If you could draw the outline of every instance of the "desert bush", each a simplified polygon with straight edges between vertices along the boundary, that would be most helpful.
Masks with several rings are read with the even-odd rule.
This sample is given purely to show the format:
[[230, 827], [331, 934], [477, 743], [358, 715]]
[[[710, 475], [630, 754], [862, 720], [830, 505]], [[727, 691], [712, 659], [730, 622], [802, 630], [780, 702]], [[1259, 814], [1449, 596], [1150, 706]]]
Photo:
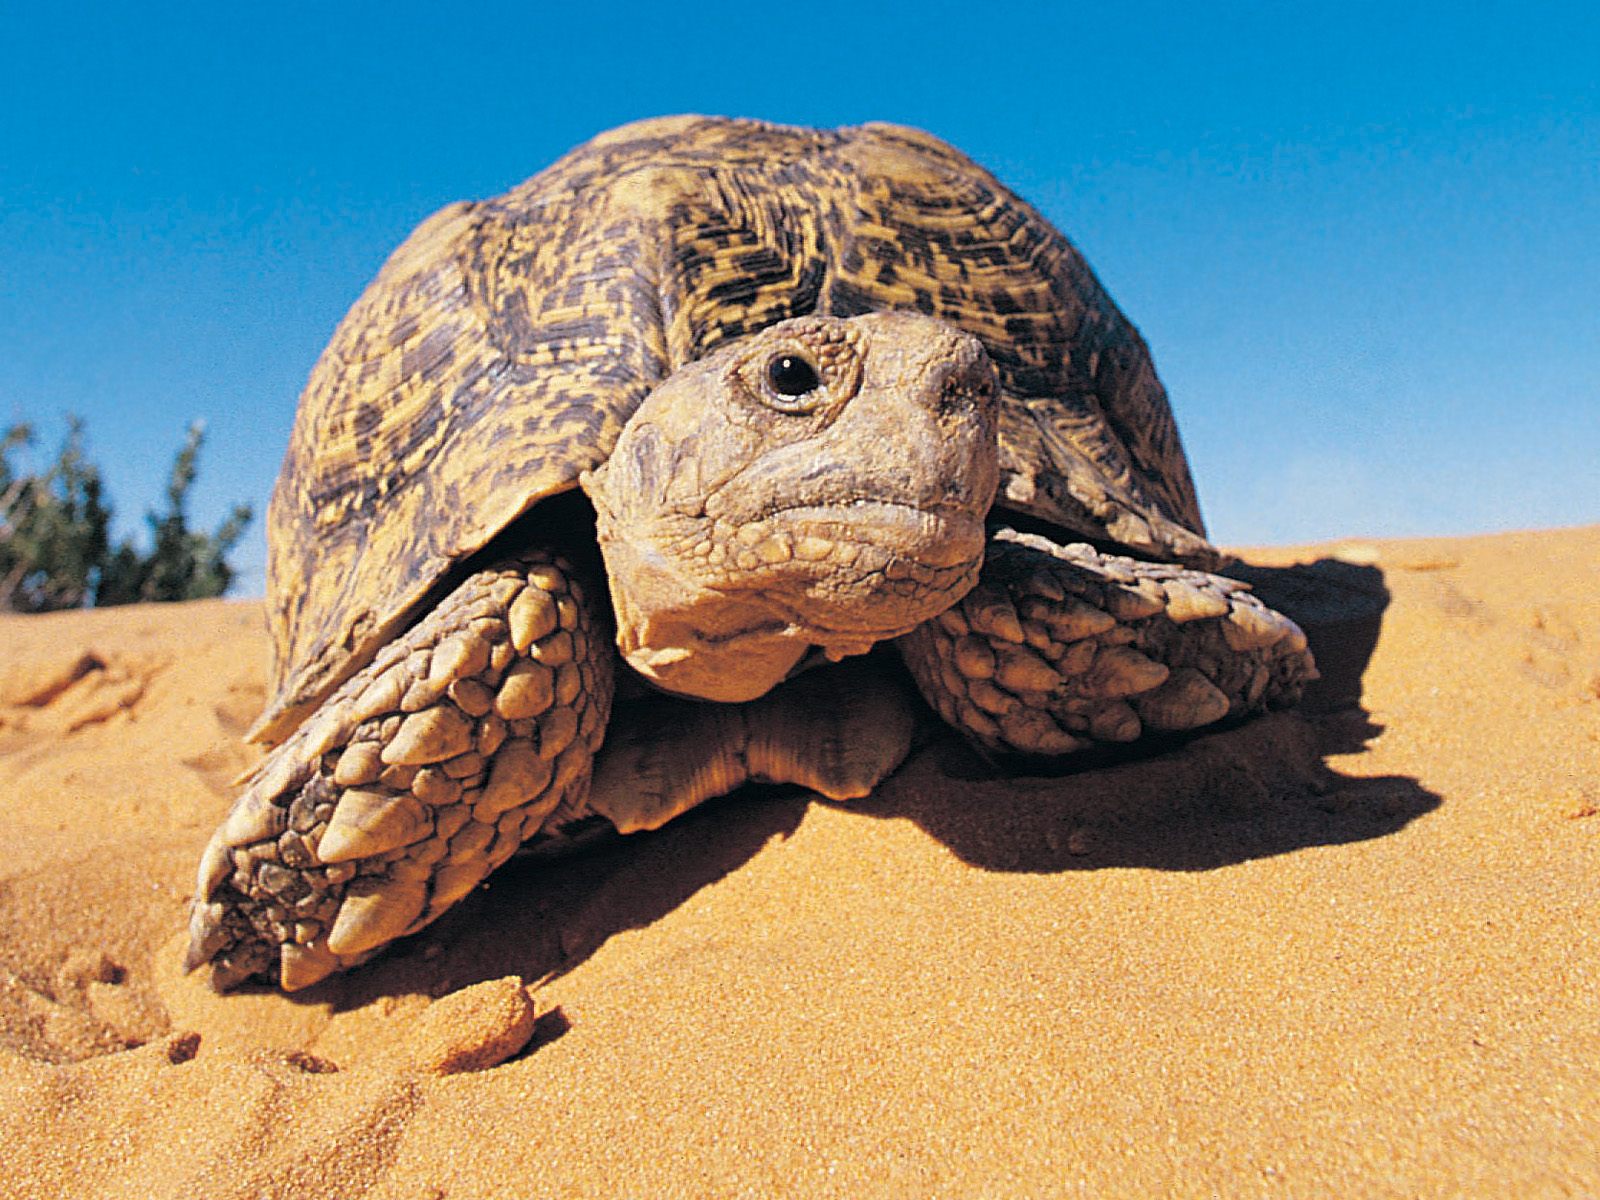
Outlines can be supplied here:
[[12, 425], [0, 437], [0, 610], [35, 612], [94, 605], [193, 599], [225, 594], [236, 575], [228, 559], [253, 516], [249, 505], [238, 505], [212, 534], [189, 529], [186, 500], [197, 474], [204, 425], [192, 423], [170, 473], [165, 511], [147, 513], [151, 545], [143, 551], [127, 538], [113, 546], [109, 533], [114, 510], [105, 496], [99, 468], [86, 456], [83, 421], [69, 417], [67, 434], [55, 462], [41, 472], [29, 472], [13, 458], [36, 441], [33, 429], [25, 424]]

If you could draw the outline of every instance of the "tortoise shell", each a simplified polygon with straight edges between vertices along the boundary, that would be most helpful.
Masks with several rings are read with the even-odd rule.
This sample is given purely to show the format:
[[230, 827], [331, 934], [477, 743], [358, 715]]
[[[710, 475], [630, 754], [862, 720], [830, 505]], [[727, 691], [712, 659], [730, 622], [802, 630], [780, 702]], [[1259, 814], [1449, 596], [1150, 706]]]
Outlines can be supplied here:
[[418, 605], [449, 573], [540, 500], [573, 488], [580, 473], [604, 461], [633, 410], [660, 380], [723, 342], [794, 316], [908, 309], [935, 315], [979, 337], [1003, 381], [1000, 509], [1071, 537], [1204, 567], [1214, 563], [1175, 423], [1146, 346], [1072, 245], [1037, 212], [960, 152], [922, 131], [880, 123], [827, 131], [694, 116], [643, 121], [598, 136], [499, 198], [449, 206], [425, 221], [392, 256], [339, 326], [306, 386], [269, 512], [268, 596], [274, 647], [273, 696], [251, 736], [275, 743], [415, 616]]

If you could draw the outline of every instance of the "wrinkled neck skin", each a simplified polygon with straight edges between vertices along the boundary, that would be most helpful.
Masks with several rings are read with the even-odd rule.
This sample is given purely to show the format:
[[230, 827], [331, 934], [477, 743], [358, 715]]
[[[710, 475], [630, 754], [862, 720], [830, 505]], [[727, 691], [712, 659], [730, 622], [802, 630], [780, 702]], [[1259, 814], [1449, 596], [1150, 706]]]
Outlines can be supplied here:
[[[863, 653], [878, 641], [901, 635], [947, 608], [975, 584], [984, 553], [984, 521], [998, 481], [995, 377], [980, 343], [939, 320], [914, 314], [870, 314], [856, 318], [806, 317], [778, 324], [678, 370], [648, 396], [623, 431], [609, 461], [580, 480], [594, 505], [623, 657], [648, 681], [669, 692], [718, 701], [753, 700], [787, 677], [813, 646], [836, 658]], [[813, 373], [816, 387], [794, 396], [796, 359]]]
[[[681, 695], [731, 702], [757, 698], [787, 677], [822, 634], [737, 590], [727, 591], [705, 585], [656, 548], [649, 537], [613, 524], [603, 545], [616, 620], [618, 649], [630, 666], [656, 686]], [[839, 654], [859, 649], [839, 643]]]

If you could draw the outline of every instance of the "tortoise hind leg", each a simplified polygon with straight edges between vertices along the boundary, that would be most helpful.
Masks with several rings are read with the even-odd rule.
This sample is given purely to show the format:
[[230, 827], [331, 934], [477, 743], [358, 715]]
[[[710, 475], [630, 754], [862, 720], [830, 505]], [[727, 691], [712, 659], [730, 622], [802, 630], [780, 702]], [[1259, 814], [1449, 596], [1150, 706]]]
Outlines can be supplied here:
[[293, 991], [368, 958], [382, 946], [431, 922], [501, 863], [560, 805], [584, 793], [611, 707], [612, 661], [600, 588], [580, 585], [570, 564], [550, 553], [533, 552], [469, 577], [420, 622], [332, 694], [312, 717], [267, 757], [204, 852], [190, 922], [189, 970], [210, 963], [213, 987], [226, 988], [258, 973]]
[[1098, 744], [1131, 742], [1147, 731], [1181, 731], [1297, 700], [1304, 684], [1317, 676], [1302, 632], [1292, 621], [1262, 604], [1236, 581], [1181, 567], [1102, 554], [1085, 545], [1059, 546], [1040, 537], [1001, 530], [991, 539], [979, 585], [951, 610], [898, 640], [900, 650], [924, 695], [945, 720], [991, 751], [1056, 756]]
[[739, 703], [705, 703], [657, 694], [619, 709], [619, 718], [596, 764], [593, 785], [585, 806], [624, 833], [656, 828], [706, 800], [729, 793], [747, 782], [795, 783], [833, 800], [861, 799], [902, 763], [911, 750], [917, 711], [902, 682], [875, 662], [854, 659], [806, 670], [755, 700]]

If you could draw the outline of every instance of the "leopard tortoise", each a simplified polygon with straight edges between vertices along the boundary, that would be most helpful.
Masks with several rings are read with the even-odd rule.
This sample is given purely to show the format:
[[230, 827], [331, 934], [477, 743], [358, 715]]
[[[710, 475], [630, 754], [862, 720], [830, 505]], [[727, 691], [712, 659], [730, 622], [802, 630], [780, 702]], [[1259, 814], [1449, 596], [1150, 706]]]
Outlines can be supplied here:
[[554, 845], [584, 829], [645, 830], [751, 779], [800, 784], [835, 800], [864, 796], [908, 754], [918, 713], [906, 675], [934, 713], [992, 755], [1059, 756], [1291, 703], [1314, 671], [1301, 630], [1218, 574], [1172, 414], [1144, 343], [1066, 238], [955, 148], [917, 130], [883, 124], [822, 131], [743, 120], [683, 117], [641, 121], [594, 138], [506, 195], [437, 212], [397, 250], [336, 331], [305, 388], [270, 510], [269, 614], [274, 645], [272, 696], [251, 737], [272, 747], [203, 853], [190, 923], [189, 970], [206, 964], [218, 989], [260, 974], [287, 990], [307, 987], [433, 921], [521, 847]]

